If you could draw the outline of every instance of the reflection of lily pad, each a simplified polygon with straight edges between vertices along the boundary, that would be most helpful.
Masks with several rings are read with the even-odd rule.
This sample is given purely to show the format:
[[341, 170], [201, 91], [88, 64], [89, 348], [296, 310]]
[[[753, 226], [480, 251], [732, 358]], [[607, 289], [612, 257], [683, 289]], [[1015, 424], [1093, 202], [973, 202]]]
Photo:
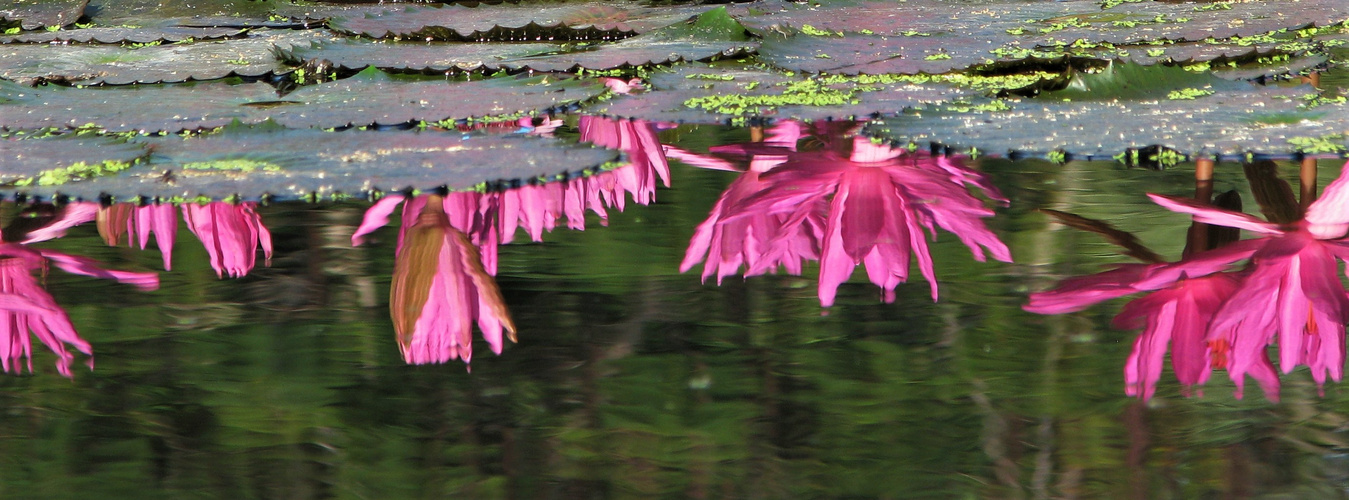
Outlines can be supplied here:
[[10, 0], [0, 5], [0, 20], [19, 21], [20, 27], [25, 30], [34, 30], [44, 28], [53, 28], [73, 25], [83, 14], [90, 0]]
[[741, 118], [758, 117], [812, 119], [844, 119], [894, 113], [906, 108], [971, 95], [970, 91], [939, 83], [916, 83], [904, 80], [891, 80], [888, 76], [852, 78], [846, 77], [805, 78], [753, 69], [732, 69], [690, 64], [651, 74], [652, 92], [619, 98], [586, 111], [627, 118], [698, 123], [714, 123]]
[[466, 136], [454, 132], [370, 131], [325, 132], [314, 130], [296, 130], [266, 125], [229, 127], [219, 133], [187, 139], [171, 136], [140, 139], [154, 151], [150, 161], [114, 176], [31, 191], [48, 195], [57, 192], [89, 200], [105, 194], [124, 201], [138, 196], [164, 199], [208, 197], [218, 199], [236, 195], [251, 199], [267, 194], [283, 198], [316, 196], [327, 197], [337, 193], [356, 195], [374, 190], [431, 189], [443, 186], [461, 190], [486, 182], [530, 179], [593, 170], [619, 158], [615, 151], [578, 145], [560, 140], [525, 136]]
[[1203, 75], [1166, 74], [1170, 69], [1124, 67], [1105, 75], [1077, 79], [1078, 88], [1045, 94], [1034, 99], [1000, 101], [957, 109], [934, 107], [897, 116], [872, 129], [872, 133], [903, 142], [938, 143], [962, 149], [973, 148], [996, 155], [1011, 152], [1043, 154], [1058, 150], [1078, 159], [1110, 158], [1127, 151], [1162, 146], [1183, 154], [1240, 157], [1248, 151], [1273, 154], [1288, 154], [1296, 151], [1317, 152], [1304, 143], [1349, 126], [1349, 110], [1338, 104], [1311, 110], [1304, 109], [1317, 94], [1310, 86], [1287, 88], [1257, 86], [1241, 82], [1230, 82]]
[[41, 80], [54, 80], [85, 84], [115, 84], [176, 82], [217, 79], [235, 75], [252, 77], [289, 70], [274, 57], [273, 47], [308, 42], [324, 35], [319, 32], [264, 31], [244, 39], [134, 47], [107, 45], [74, 45], [37, 44], [9, 45], [0, 55], [0, 77], [25, 83]]
[[645, 32], [683, 20], [709, 8], [700, 6], [649, 7], [629, 2], [586, 1], [551, 4], [528, 3], [491, 5], [484, 3], [474, 7], [459, 5], [429, 6], [412, 6], [374, 14], [368, 12], [355, 16], [333, 20], [329, 26], [341, 32], [379, 38], [406, 38], [420, 40], [478, 41], [487, 40], [523, 41], [552, 40], [607, 39]]
[[38, 139], [0, 139], [0, 158], [5, 158], [4, 168], [0, 170], [0, 185], [37, 185], [53, 183], [62, 179], [68, 180], [72, 177], [91, 176], [111, 170], [118, 166], [125, 168], [149, 153], [143, 144], [127, 144], [123, 141], [100, 137], [54, 137]]
[[205, 28], [165, 26], [159, 27], [129, 28], [125, 27], [95, 27], [80, 29], [28, 33], [12, 36], [0, 37], [0, 44], [11, 43], [129, 43], [180, 42], [188, 40], [201, 41], [235, 37], [243, 35], [244, 31], [237, 28]]

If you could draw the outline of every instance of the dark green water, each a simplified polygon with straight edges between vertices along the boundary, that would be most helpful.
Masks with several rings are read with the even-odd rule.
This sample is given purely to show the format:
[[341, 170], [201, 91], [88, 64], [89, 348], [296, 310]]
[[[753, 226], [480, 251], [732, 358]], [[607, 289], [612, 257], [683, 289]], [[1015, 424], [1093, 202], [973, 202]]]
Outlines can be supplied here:
[[[1282, 403], [1270, 403], [1252, 389], [1239, 401], [1226, 377], [1216, 374], [1199, 397], [1184, 398], [1168, 367], [1151, 402], [1125, 396], [1122, 367], [1136, 333], [1109, 328], [1123, 299], [1059, 317], [1022, 312], [1027, 294], [1128, 259], [1097, 235], [1055, 225], [1035, 208], [1051, 208], [1108, 221], [1169, 258], [1179, 257], [1190, 219], [1149, 203], [1143, 193], [1192, 194], [1193, 165], [1158, 172], [1101, 163], [973, 161], [1011, 201], [986, 223], [1010, 247], [1015, 263], [977, 262], [952, 234], [940, 231], [931, 248], [942, 296], [935, 304], [917, 270], [888, 305], [859, 269], [827, 310], [816, 299], [815, 264], [799, 276], [730, 277], [720, 286], [677, 271], [692, 232], [736, 174], [672, 164], [672, 189], [658, 189], [655, 204], [610, 211], [607, 228], [591, 213], [584, 232], [559, 227], [535, 244], [522, 235], [501, 248], [497, 280], [520, 338], [495, 357], [478, 337], [471, 373], [462, 362], [409, 367], [400, 354], [387, 308], [397, 230], [382, 228], [371, 245], [352, 248], [349, 239], [369, 204], [276, 204], [258, 209], [277, 249], [272, 263], [240, 279], [218, 279], [201, 244], [181, 226], [172, 267], [155, 293], [51, 270], [44, 283], [96, 353], [92, 372], [77, 361], [71, 380], [56, 374], [51, 353], [35, 344], [34, 374], [0, 376], [0, 498], [1331, 498], [1349, 492], [1348, 392], [1333, 382], [1320, 397], [1305, 368], [1283, 377]], [[94, 258], [110, 268], [155, 271], [159, 253], [105, 245], [92, 223], [36, 246]], [[749, 140], [749, 131], [686, 127], [660, 132], [661, 141], [698, 153], [713, 145]], [[1250, 194], [1239, 165], [1218, 164], [1215, 187]], [[1330, 161], [1319, 170], [1323, 186], [1340, 173]], [[1296, 182], [1296, 166], [1284, 165], [1283, 176]]]

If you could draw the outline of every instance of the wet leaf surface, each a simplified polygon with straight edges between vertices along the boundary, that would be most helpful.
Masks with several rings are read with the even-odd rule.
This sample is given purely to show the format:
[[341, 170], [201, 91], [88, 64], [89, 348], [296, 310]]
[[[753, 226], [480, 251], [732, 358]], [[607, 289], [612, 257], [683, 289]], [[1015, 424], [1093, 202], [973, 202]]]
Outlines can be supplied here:
[[619, 38], [650, 31], [681, 21], [710, 9], [704, 6], [649, 7], [629, 2], [596, 2], [498, 4], [494, 5], [483, 4], [473, 7], [459, 5], [390, 7], [383, 12], [364, 11], [359, 14], [333, 20], [329, 26], [341, 32], [377, 38], [392, 38], [397, 37], [424, 40], [474, 41], [533, 41]]
[[1038, 98], [978, 101], [964, 106], [933, 107], [891, 118], [870, 130], [873, 134], [903, 142], [937, 143], [963, 150], [970, 148], [996, 155], [1012, 153], [1044, 155], [1058, 150], [1078, 159], [1110, 159], [1129, 150], [1142, 150], [1152, 146], [1164, 146], [1184, 155], [1223, 155], [1235, 160], [1249, 151], [1265, 154], [1332, 153], [1343, 149], [1343, 137], [1324, 137], [1344, 129], [1349, 112], [1341, 102], [1312, 107], [1318, 92], [1310, 86], [1280, 87], [1225, 81], [1206, 74], [1183, 75], [1175, 68], [1146, 68], [1125, 66], [1113, 72], [1076, 78], [1069, 89], [1044, 94]]
[[0, 52], [0, 77], [26, 84], [42, 81], [56, 81], [84, 84], [172, 83], [193, 80], [211, 80], [234, 76], [252, 77], [289, 71], [274, 55], [272, 47], [286, 47], [327, 37], [323, 32], [258, 30], [246, 38], [241, 39], [146, 46], [81, 45], [73, 46], [38, 44], [10, 45]]
[[799, 4], [791, 2], [761, 2], [732, 9], [738, 19], [752, 29], [767, 32], [789, 27], [800, 31], [807, 25], [824, 32], [861, 33], [865, 30], [880, 35], [931, 35], [948, 34], [998, 46], [1014, 42], [1027, 47], [1070, 44], [1077, 40], [1120, 44], [1155, 40], [1196, 41], [1212, 38], [1256, 35], [1283, 29], [1295, 29], [1310, 25], [1329, 26], [1349, 19], [1349, 4], [1335, 0], [1303, 0], [1288, 2], [1232, 2], [1229, 9], [1196, 11], [1197, 3], [1125, 2], [1103, 11], [1100, 1], [1077, 0], [1054, 2], [1030, 2], [1002, 0], [964, 4], [955, 4], [938, 0], [908, 0], [900, 9], [890, 2], [845, 1], [824, 4]]
[[268, 119], [296, 128], [317, 127], [324, 128], [381, 124], [394, 125], [423, 120], [430, 122], [516, 114], [533, 114], [587, 100], [605, 93], [603, 84], [595, 80], [560, 79], [552, 75], [527, 78], [508, 77], [477, 81], [459, 82], [422, 78], [396, 78], [371, 69], [350, 78], [301, 88], [281, 98], [272, 86], [262, 83], [234, 84], [211, 82], [181, 85], [152, 85], [76, 88], [54, 86], [26, 87], [0, 80], [0, 129], [72, 128], [90, 124], [109, 131], [173, 132], [221, 127], [236, 119], [244, 123], [259, 123]]
[[89, 0], [6, 0], [0, 3], [0, 20], [11, 21], [18, 21], [19, 26], [24, 30], [33, 30], [52, 27], [60, 27], [72, 25], [83, 15]]
[[580, 145], [562, 140], [521, 135], [477, 135], [431, 131], [355, 131], [333, 132], [287, 129], [269, 123], [255, 126], [231, 126], [218, 133], [185, 139], [174, 136], [143, 138], [137, 141], [154, 151], [148, 162], [114, 175], [50, 188], [33, 188], [27, 192], [48, 196], [58, 193], [82, 199], [96, 199], [104, 194], [125, 202], [139, 196], [162, 199], [226, 198], [237, 195], [248, 200], [267, 194], [283, 199], [337, 194], [358, 195], [373, 191], [393, 191], [408, 188], [428, 190], [447, 185], [450, 189], [467, 189], [485, 182], [530, 180], [591, 171], [619, 158], [617, 151]]
[[171, 2], [156, 0], [92, 0], [86, 12], [91, 22], [98, 26], [137, 26], [175, 24], [183, 26], [208, 27], [265, 27], [269, 24], [279, 24], [269, 20], [271, 10], [276, 6], [288, 3], [276, 0], [194, 0], [190, 2]]
[[603, 84], [595, 80], [579, 80], [566, 75], [545, 75], [533, 77], [506, 77], [464, 82], [448, 82], [442, 79], [410, 78], [393, 77], [372, 68], [350, 78], [301, 88], [285, 96], [284, 101], [299, 104], [280, 106], [259, 112], [289, 127], [339, 127], [349, 125], [390, 125], [421, 121], [453, 120], [493, 116], [535, 114], [591, 99], [605, 93]]
[[165, 26], [136, 28], [116, 27], [94, 27], [81, 29], [28, 33], [12, 36], [0, 37], [0, 44], [15, 43], [99, 43], [103, 44], [124, 43], [146, 43], [163, 42], [172, 43], [193, 40], [201, 41], [237, 37], [246, 33], [240, 28], [206, 28]]
[[933, 83], [919, 84], [905, 82], [873, 83], [846, 81], [813, 80], [750, 68], [718, 67], [688, 64], [651, 74], [652, 92], [619, 98], [587, 111], [627, 118], [694, 123], [714, 123], [754, 117], [812, 119], [844, 119], [891, 113], [924, 103], [949, 101], [973, 93], [950, 85]]
[[35, 183], [45, 173], [53, 173], [59, 170], [80, 170], [82, 165], [86, 171], [102, 163], [121, 163], [128, 164], [149, 153], [144, 144], [131, 144], [119, 139], [99, 137], [12, 138], [0, 139], [0, 158], [4, 158], [3, 167], [0, 171], [0, 185], [11, 186], [17, 183]]
[[371, 66], [386, 70], [429, 72], [470, 71], [485, 71], [492, 72], [506, 67], [505, 61], [561, 49], [561, 45], [542, 43], [492, 44], [453, 42], [403, 42], [360, 39], [344, 39], [339, 41], [308, 47], [296, 47], [286, 52], [285, 56], [293, 61], [316, 59], [330, 61], [336, 67], [346, 70], [360, 70]]
[[221, 82], [210, 82], [182, 85], [143, 85], [124, 87], [75, 88], [50, 85], [34, 88], [0, 80], [0, 129], [72, 128], [90, 124], [114, 132], [126, 131], [169, 132], [220, 127], [234, 120], [251, 120], [254, 110], [245, 104], [278, 101], [274, 87], [263, 83], [254, 83], [233, 85]]

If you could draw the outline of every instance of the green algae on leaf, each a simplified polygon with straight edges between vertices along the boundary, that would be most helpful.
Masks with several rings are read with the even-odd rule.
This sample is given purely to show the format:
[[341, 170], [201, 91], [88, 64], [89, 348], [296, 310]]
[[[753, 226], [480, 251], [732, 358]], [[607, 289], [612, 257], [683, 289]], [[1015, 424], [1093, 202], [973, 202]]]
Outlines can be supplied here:
[[[1134, 89], [1107, 75], [1095, 82], [1087, 81], [1085, 89], [1096, 83], [1096, 93], [1070, 90], [1045, 93], [1035, 99], [1006, 99], [1004, 110], [944, 110], [934, 106], [890, 118], [871, 129], [870, 134], [902, 142], [937, 143], [960, 150], [973, 147], [994, 154], [1041, 155], [1051, 151], [1062, 151], [1071, 159], [1106, 159], [1127, 152], [1159, 147], [1181, 157], [1240, 157], [1251, 151], [1263, 154], [1292, 154], [1298, 152], [1288, 138], [1323, 135], [1325, 130], [1343, 130], [1349, 123], [1349, 110], [1342, 104], [1327, 105], [1314, 113], [1300, 110], [1304, 96], [1316, 96], [1316, 90], [1307, 85], [1289, 88], [1263, 87], [1241, 82], [1229, 82], [1201, 74], [1196, 77], [1210, 80], [1202, 90], [1212, 92], [1184, 100], [1168, 100], [1168, 94], [1194, 87], [1179, 74], [1176, 79]], [[1274, 115], [1282, 117], [1277, 124], [1261, 123], [1262, 118]]]
[[146, 146], [139, 144], [131, 144], [115, 138], [96, 137], [59, 136], [42, 138], [23, 138], [13, 137], [0, 139], [0, 157], [5, 158], [4, 168], [0, 170], [0, 184], [9, 186], [50, 185], [67, 181], [108, 174], [120, 168], [124, 169], [149, 154]]
[[974, 93], [949, 84], [928, 79], [918, 82], [903, 78], [861, 76], [857, 77], [832, 76], [808, 78], [750, 68], [733, 68], [687, 64], [651, 74], [652, 92], [618, 98], [586, 111], [629, 118], [696, 123], [714, 123], [751, 118], [843, 119], [893, 113], [903, 109], [928, 103], [947, 101]]
[[330, 197], [337, 194], [357, 195], [375, 191], [389, 192], [405, 189], [429, 190], [444, 186], [456, 190], [467, 189], [489, 182], [546, 178], [593, 170], [619, 158], [619, 152], [556, 139], [517, 135], [467, 135], [457, 132], [417, 131], [357, 131], [329, 132], [289, 129], [266, 123], [252, 126], [232, 125], [219, 132], [186, 139], [174, 136], [148, 137], [137, 140], [154, 151], [147, 161], [117, 175], [29, 192], [41, 195], [61, 194], [87, 200], [108, 196], [120, 201], [141, 197], [156, 199], [231, 198], [256, 199], [265, 195], [272, 198]]

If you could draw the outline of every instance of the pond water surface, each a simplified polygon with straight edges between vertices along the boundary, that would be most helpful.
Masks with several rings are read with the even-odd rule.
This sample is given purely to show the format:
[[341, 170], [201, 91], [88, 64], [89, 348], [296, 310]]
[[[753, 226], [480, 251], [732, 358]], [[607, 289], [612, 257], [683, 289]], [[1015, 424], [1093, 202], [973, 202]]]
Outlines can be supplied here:
[[[89, 204], [99, 216], [71, 216], [79, 206], [4, 209], [8, 245], [88, 257], [104, 268], [159, 274], [157, 291], [62, 272], [58, 257], [6, 275], [12, 288], [29, 276], [59, 304], [95, 356], [55, 341], [74, 357], [64, 378], [59, 357], [34, 341], [31, 370], [15, 355], [17, 375], [0, 377], [0, 498], [999, 498], [1329, 498], [1349, 492], [1348, 394], [1338, 382], [1327, 383], [1322, 396], [1306, 366], [1281, 377], [1276, 404], [1251, 385], [1239, 400], [1224, 370], [1193, 390], [1179, 383], [1168, 362], [1150, 401], [1128, 396], [1124, 369], [1138, 332], [1110, 325], [1130, 296], [1058, 316], [1023, 311], [1032, 293], [1133, 260], [1102, 236], [1055, 223], [1043, 208], [1107, 222], [1169, 261], [1181, 258], [1192, 220], [1149, 201], [1146, 192], [1191, 198], [1195, 192], [1193, 163], [1155, 172], [1114, 163], [952, 158], [896, 150], [850, 136], [853, 123], [750, 129], [637, 124], [621, 144], [631, 165], [561, 183], [482, 193], [432, 193], [408, 198], [410, 227], [385, 197], [391, 227], [365, 227], [360, 247], [351, 243], [372, 204], [358, 201], [174, 208], [163, 211], [148, 250], [105, 241], [129, 216]], [[1261, 214], [1241, 165], [1219, 163], [1212, 191], [1237, 191], [1248, 213]], [[705, 243], [722, 265], [702, 276], [707, 253], [689, 245], [711, 212], [728, 222], [725, 235]], [[819, 258], [839, 245], [849, 252], [877, 252], [840, 284], [851, 267], [833, 260], [821, 279]], [[842, 188], [856, 201], [887, 181], [911, 190], [841, 206]], [[471, 332], [471, 360], [461, 338], [415, 338], [411, 331]], [[1298, 165], [1280, 163], [1276, 173], [1297, 191]], [[170, 262], [156, 250], [156, 241], [176, 227]], [[436, 306], [442, 325], [415, 325], [419, 312]], [[1340, 175], [1338, 162], [1320, 163], [1321, 187]], [[484, 326], [507, 338], [498, 356], [481, 332]], [[884, 264], [893, 271], [876, 286], [867, 276]], [[923, 244], [939, 289], [923, 276]], [[444, 303], [415, 294], [416, 288], [441, 290]], [[987, 262], [976, 261], [961, 236], [981, 247]], [[398, 247], [433, 248], [431, 261]], [[918, 214], [928, 207], [936, 225], [925, 229]], [[444, 276], [441, 284], [416, 283], [416, 276]], [[887, 178], [867, 168], [894, 162]], [[906, 284], [892, 273], [912, 268]], [[558, 133], [578, 133], [573, 121]]]

